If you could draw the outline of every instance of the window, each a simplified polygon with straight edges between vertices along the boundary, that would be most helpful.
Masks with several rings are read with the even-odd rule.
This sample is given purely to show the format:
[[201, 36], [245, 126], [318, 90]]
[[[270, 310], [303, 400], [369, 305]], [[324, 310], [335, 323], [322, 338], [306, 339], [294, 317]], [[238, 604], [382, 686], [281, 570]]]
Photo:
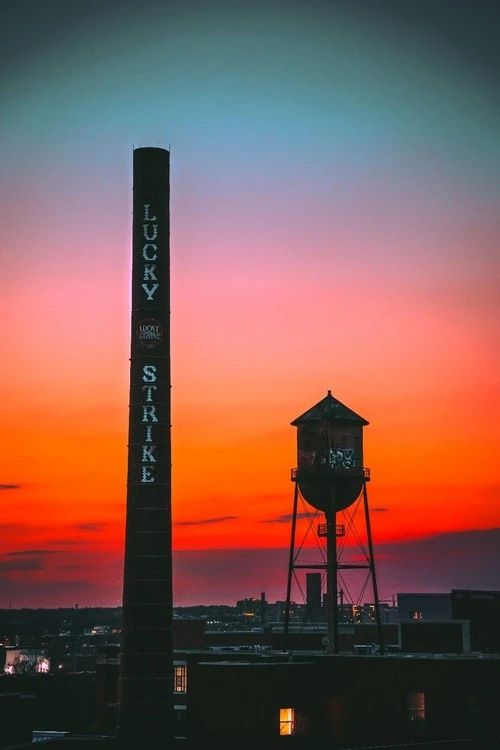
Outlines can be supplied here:
[[417, 620], [422, 620], [423, 618], [423, 612], [421, 611], [415, 610], [417, 611], [412, 610], [409, 614], [410, 614], [410, 619]]
[[185, 705], [174, 705], [174, 737], [179, 738], [186, 738], [186, 720], [187, 710]]
[[425, 722], [425, 694], [422, 692], [413, 692], [407, 695], [407, 707], [410, 724], [414, 726], [423, 726]]
[[474, 693], [467, 696], [467, 714], [469, 730], [470, 731], [478, 732], [482, 725], [483, 713], [483, 708], [481, 698], [478, 694]]
[[174, 692], [178, 693], [183, 691], [183, 693], [187, 692], [187, 664], [184, 662], [174, 662]]
[[280, 735], [292, 735], [294, 732], [294, 708], [280, 708]]

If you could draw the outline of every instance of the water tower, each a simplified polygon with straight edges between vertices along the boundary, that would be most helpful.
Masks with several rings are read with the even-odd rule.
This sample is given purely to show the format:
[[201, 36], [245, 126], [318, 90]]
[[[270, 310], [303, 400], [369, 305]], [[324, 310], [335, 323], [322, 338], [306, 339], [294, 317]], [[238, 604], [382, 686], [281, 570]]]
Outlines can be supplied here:
[[[379, 607], [366, 485], [370, 478], [370, 471], [363, 466], [363, 428], [370, 423], [334, 398], [329, 390], [326, 397], [291, 422], [297, 429], [297, 468], [293, 469], [291, 478], [295, 485], [285, 621], [285, 650], [287, 642], [292, 578], [295, 568], [324, 568], [326, 573], [327, 631], [327, 652], [339, 653], [338, 572], [341, 568], [367, 568], [372, 580], [374, 601], [380, 651], [383, 650]], [[295, 536], [299, 493], [305, 501], [318, 511], [324, 513], [324, 523], [318, 524], [317, 533], [326, 540], [326, 562], [316, 564], [298, 564], [295, 552]], [[347, 509], [359, 499], [362, 493], [368, 545], [367, 563], [342, 564], [338, 558], [337, 538], [344, 535], [345, 527], [337, 522], [337, 514]]]

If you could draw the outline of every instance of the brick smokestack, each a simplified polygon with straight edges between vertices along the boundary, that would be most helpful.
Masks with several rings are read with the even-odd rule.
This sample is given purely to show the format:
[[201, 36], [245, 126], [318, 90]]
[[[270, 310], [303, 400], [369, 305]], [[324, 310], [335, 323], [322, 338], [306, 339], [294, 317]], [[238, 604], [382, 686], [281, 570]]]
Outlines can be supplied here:
[[170, 343], [170, 272], [169, 151], [150, 147], [133, 150], [133, 244], [128, 469], [123, 598], [123, 617], [118, 700], [117, 735], [120, 747], [170, 747], [173, 739], [172, 554], [171, 513], [171, 394]]

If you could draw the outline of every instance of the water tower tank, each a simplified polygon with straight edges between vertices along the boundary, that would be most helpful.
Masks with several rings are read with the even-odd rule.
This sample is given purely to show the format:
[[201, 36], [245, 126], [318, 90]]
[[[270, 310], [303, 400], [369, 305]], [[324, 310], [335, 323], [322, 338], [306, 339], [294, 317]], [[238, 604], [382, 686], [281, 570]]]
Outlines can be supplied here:
[[305, 500], [319, 510], [326, 511], [330, 509], [340, 511], [345, 509], [357, 499], [362, 489], [365, 474], [363, 466], [363, 427], [370, 423], [333, 397], [329, 389], [326, 397], [293, 421], [291, 425], [297, 427], [297, 466], [295, 479], [298, 483], [300, 491]]

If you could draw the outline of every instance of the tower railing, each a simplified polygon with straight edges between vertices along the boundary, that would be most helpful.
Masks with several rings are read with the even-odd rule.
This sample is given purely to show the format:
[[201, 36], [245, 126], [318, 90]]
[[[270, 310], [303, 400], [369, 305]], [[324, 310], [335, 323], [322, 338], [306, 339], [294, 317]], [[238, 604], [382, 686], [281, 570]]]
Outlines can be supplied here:
[[362, 476], [365, 482], [369, 482], [371, 478], [371, 473], [370, 468], [365, 467], [361, 470], [358, 468], [342, 468], [326, 466], [325, 467], [295, 468], [291, 468], [291, 481], [295, 482], [314, 479], [322, 480], [337, 477], [357, 477]]
[[[319, 523], [317, 529], [318, 537], [327, 537], [328, 533], [328, 523]], [[345, 524], [336, 524], [336, 536], [341, 537], [345, 536]]]

